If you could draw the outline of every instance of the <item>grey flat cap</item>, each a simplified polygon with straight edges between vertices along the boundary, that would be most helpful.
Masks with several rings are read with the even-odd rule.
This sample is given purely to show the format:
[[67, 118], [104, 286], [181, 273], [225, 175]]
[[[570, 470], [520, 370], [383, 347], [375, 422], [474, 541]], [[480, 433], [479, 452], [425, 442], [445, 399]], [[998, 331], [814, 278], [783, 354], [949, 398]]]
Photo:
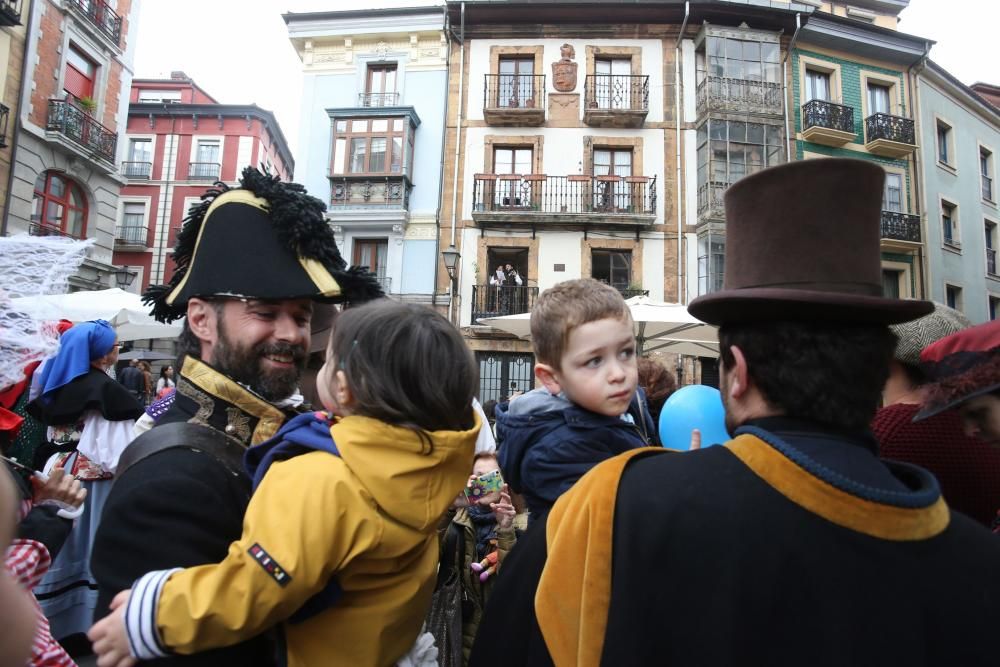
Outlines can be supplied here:
[[914, 320], [889, 327], [899, 338], [894, 356], [896, 360], [916, 367], [920, 362], [920, 353], [924, 348], [942, 338], [972, 326], [972, 322], [962, 313], [945, 305], [934, 302], [934, 312]]

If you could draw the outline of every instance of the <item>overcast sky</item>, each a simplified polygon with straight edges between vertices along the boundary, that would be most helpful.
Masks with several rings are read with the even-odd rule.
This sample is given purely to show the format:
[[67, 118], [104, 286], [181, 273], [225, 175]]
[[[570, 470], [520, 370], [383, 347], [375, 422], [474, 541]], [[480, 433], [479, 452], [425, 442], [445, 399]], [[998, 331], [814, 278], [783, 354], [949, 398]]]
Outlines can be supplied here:
[[[330, 10], [336, 8], [423, 6], [442, 3], [416, 0], [142, 0], [135, 68], [136, 77], [167, 77], [172, 70], [182, 70], [220, 102], [236, 104], [254, 103], [275, 113], [294, 153], [298, 157], [298, 104], [301, 88], [301, 64], [289, 41], [281, 13]], [[997, 67], [997, 41], [1000, 37], [1000, 0], [913, 0], [901, 14], [899, 30], [936, 41], [930, 56], [965, 83], [980, 81], [1000, 84], [1000, 72]]]

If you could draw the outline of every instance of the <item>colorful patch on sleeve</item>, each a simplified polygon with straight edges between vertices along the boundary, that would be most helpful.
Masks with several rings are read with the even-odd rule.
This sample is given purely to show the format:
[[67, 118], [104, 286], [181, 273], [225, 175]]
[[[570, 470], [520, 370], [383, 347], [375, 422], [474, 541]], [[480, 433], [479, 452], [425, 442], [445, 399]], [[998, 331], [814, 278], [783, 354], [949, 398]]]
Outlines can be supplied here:
[[286, 586], [292, 579], [285, 569], [266, 552], [258, 543], [254, 543], [247, 551], [261, 567], [282, 587]]

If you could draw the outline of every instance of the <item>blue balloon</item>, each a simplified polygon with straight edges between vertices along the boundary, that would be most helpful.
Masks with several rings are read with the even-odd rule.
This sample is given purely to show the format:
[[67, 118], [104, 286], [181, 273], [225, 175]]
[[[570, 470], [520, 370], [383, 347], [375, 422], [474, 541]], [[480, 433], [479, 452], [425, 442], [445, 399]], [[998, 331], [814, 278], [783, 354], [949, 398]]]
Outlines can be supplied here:
[[704, 385], [689, 385], [678, 390], [671, 395], [664, 404], [659, 417], [659, 432], [662, 445], [671, 449], [686, 450], [690, 449], [691, 431], [696, 428], [700, 430], [702, 438], [702, 447], [725, 443], [731, 439], [725, 427], [725, 413], [720, 393], [717, 389]]

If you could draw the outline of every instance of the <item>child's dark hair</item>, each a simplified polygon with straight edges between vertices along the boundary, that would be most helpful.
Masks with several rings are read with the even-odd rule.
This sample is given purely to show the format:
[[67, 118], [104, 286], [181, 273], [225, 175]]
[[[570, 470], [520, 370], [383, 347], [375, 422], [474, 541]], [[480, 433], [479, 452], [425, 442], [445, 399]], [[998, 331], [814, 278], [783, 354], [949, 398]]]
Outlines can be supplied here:
[[354, 398], [353, 413], [396, 425], [426, 431], [451, 430], [469, 430], [474, 424], [472, 401], [477, 389], [478, 375], [473, 356], [457, 329], [441, 315], [426, 306], [401, 303], [384, 299], [348, 309], [338, 316], [331, 340], [332, 363], [345, 373], [349, 390]]

